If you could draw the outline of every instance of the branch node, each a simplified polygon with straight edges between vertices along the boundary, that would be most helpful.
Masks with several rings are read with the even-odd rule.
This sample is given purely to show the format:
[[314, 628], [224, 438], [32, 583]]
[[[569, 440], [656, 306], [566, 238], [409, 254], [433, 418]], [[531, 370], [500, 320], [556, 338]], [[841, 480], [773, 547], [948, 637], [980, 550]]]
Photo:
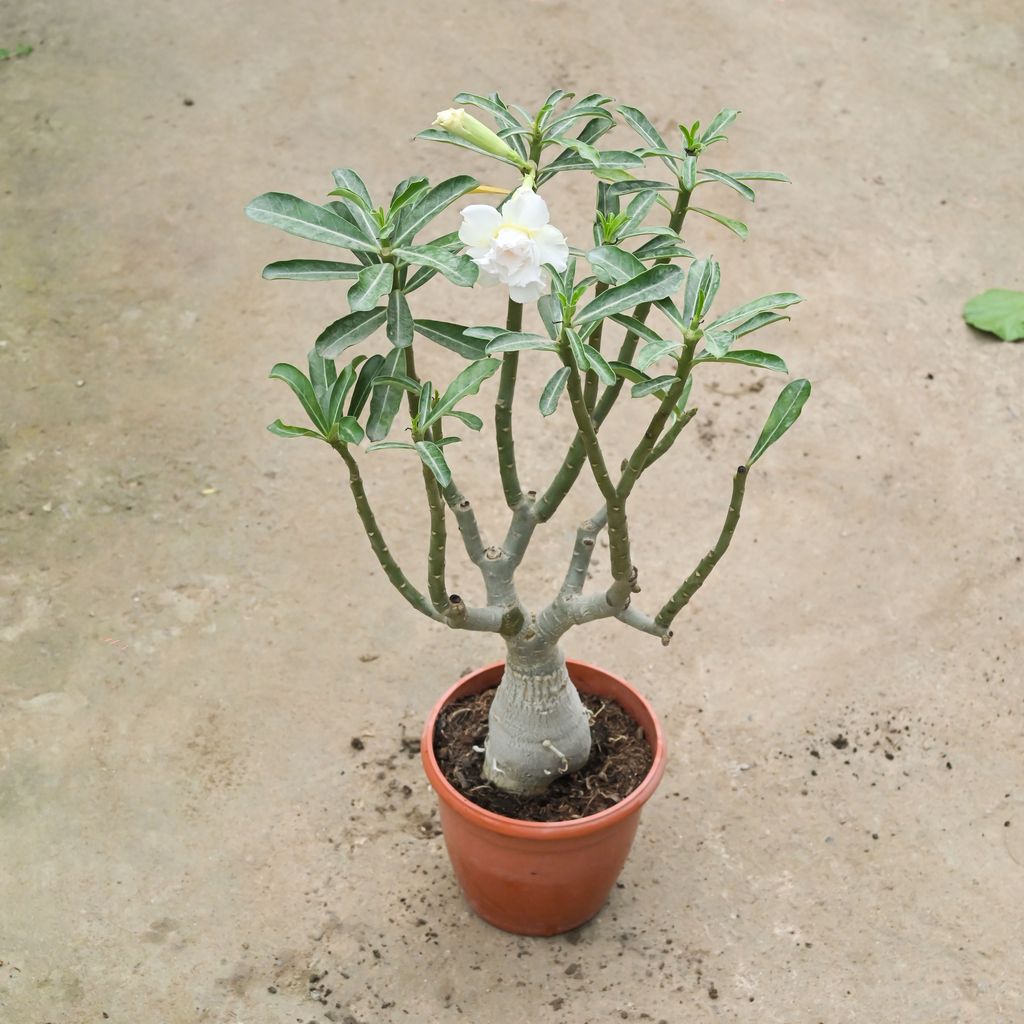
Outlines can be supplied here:
[[496, 560], [500, 558], [502, 554], [502, 550], [495, 546], [492, 546], [486, 549], [485, 554], [486, 558], [490, 560]]

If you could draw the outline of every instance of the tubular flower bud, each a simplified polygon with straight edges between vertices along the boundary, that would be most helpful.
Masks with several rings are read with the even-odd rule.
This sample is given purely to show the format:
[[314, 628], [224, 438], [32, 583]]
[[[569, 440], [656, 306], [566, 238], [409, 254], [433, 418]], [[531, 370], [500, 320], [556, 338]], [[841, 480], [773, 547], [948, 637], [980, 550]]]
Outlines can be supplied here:
[[518, 153], [491, 129], [461, 108], [451, 108], [438, 113], [434, 125], [462, 139], [495, 156], [510, 160], [518, 166], [523, 166], [523, 161]]

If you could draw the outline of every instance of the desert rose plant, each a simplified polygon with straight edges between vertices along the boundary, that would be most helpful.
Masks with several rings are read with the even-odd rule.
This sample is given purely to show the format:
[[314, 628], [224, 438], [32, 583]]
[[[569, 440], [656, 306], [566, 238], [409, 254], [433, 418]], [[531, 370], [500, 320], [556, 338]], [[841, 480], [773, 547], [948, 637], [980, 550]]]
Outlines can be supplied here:
[[[709, 219], [746, 238], [746, 225], [692, 202], [696, 195], [726, 187], [753, 202], [752, 182], [789, 180], [773, 171], [723, 171], [704, 165], [706, 152], [723, 140], [738, 111], [723, 109], [707, 125], [681, 124], [673, 148], [641, 111], [596, 94], [579, 99], [558, 90], [533, 115], [495, 95], [461, 94], [418, 139], [454, 144], [503, 165], [496, 188], [463, 174], [431, 185], [425, 177], [405, 178], [385, 205], [376, 205], [355, 170], [335, 169], [333, 197], [324, 206], [282, 193], [264, 193], [246, 208], [252, 219], [352, 253], [348, 262], [301, 259], [272, 263], [262, 273], [268, 280], [349, 281], [348, 312], [323, 330], [308, 357], [308, 376], [291, 364], [277, 364], [270, 374], [291, 386], [312, 425], [270, 424], [275, 435], [323, 440], [344, 460], [355, 507], [374, 554], [391, 583], [415, 610], [449, 628], [493, 632], [505, 643], [505, 671], [491, 707], [483, 770], [491, 784], [518, 795], [542, 792], [557, 776], [585, 766], [591, 749], [589, 716], [568, 676], [560, 640], [571, 628], [607, 617], [669, 643], [673, 622], [724, 555], [739, 520], [749, 470], [796, 420], [811, 390], [806, 379], [785, 385], [749, 455], [736, 472], [718, 539], [674, 592], [645, 612], [633, 599], [639, 590], [626, 511], [644, 472], [669, 452], [695, 414], [689, 393], [702, 365], [728, 362], [788, 374], [780, 356], [742, 346], [742, 338], [787, 318], [779, 311], [801, 301], [793, 292], [772, 293], [719, 313], [712, 311], [720, 280], [719, 264], [690, 252], [680, 235], [688, 213]], [[387, 471], [385, 448], [419, 460], [430, 531], [424, 592], [396, 562], [364, 488], [363, 470]], [[543, 417], [567, 400], [576, 425], [560, 467], [544, 490], [524, 490], [512, 421], [520, 358], [552, 364], [538, 403]], [[517, 592], [516, 576], [537, 527], [550, 520], [586, 466], [599, 487], [603, 504], [577, 530], [563, 584], [543, 608], [527, 608]], [[461, 405], [493, 377], [496, 462], [510, 519], [500, 544], [484, 540], [473, 504], [458, 485], [451, 445], [485, 424]], [[439, 275], [457, 289], [489, 284], [508, 300], [504, 326], [470, 325], [416, 317], [414, 292]], [[541, 189], [557, 175], [570, 172], [594, 177], [596, 198], [592, 242], [574, 246], [553, 223]], [[610, 464], [601, 427], [624, 391], [648, 426], [621, 466]], [[467, 553], [480, 572], [486, 597], [480, 604], [449, 592], [445, 577], [450, 516], [457, 526]], [[420, 378], [414, 354], [424, 340], [466, 358], [466, 367], [444, 386]], [[585, 588], [596, 539], [607, 528], [611, 579], [594, 591]], [[441, 212], [474, 193], [491, 199], [464, 204], [459, 231], [432, 238], [431, 225]], [[335, 362], [382, 331], [380, 352]], [[535, 305], [544, 334], [523, 331], [523, 305]], [[630, 148], [599, 148], [600, 141], [614, 128]], [[466, 111], [468, 105], [494, 120], [493, 130]], [[609, 350], [612, 331], [624, 331], [613, 359]]]

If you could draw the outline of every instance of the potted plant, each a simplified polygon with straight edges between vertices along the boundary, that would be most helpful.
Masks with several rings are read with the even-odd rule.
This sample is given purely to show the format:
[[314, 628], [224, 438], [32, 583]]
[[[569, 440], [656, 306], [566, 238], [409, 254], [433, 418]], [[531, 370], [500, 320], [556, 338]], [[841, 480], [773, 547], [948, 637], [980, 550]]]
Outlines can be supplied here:
[[[752, 181], [787, 181], [776, 171], [722, 172], [701, 162], [739, 113], [724, 109], [707, 125], [681, 125], [678, 147], [669, 146], [643, 112], [594, 93], [580, 99], [558, 90], [532, 115], [494, 95], [462, 94], [417, 138], [453, 144], [503, 164], [500, 188], [462, 174], [433, 185], [419, 175], [401, 180], [386, 205], [376, 204], [355, 170], [335, 169], [333, 197], [323, 206], [283, 193], [262, 194], [246, 208], [252, 219], [352, 253], [342, 262], [298, 258], [266, 266], [265, 279], [348, 281], [348, 312], [322, 330], [308, 356], [308, 375], [284, 362], [270, 372], [294, 390], [311, 425], [270, 424], [273, 434], [324, 441], [344, 461], [357, 514], [386, 577], [417, 612], [448, 628], [492, 632], [505, 643], [504, 661], [475, 672], [447, 691], [427, 719], [421, 748], [426, 772], [440, 799], [442, 824], [454, 868], [474, 909], [502, 928], [528, 934], [553, 934], [580, 925], [600, 908], [626, 857], [643, 806], [660, 780], [666, 754], [654, 711], [628, 683], [591, 665], [565, 660], [561, 641], [571, 628], [608, 617], [670, 643], [673, 622], [725, 553], [738, 521], [749, 470], [796, 419], [811, 390], [806, 379], [785, 385], [746, 461], [736, 469], [720, 534], [697, 566], [666, 599], [643, 610], [633, 599], [639, 589], [626, 512], [643, 473], [670, 450], [694, 415], [689, 393], [702, 365], [727, 362], [788, 374], [781, 357], [740, 344], [747, 335], [787, 318], [779, 311], [801, 300], [790, 291], [766, 295], [727, 311], [712, 311], [720, 277], [719, 264], [690, 252], [680, 235], [687, 215], [696, 213], [745, 238], [745, 225], [693, 202], [695, 194], [724, 186], [753, 201]], [[425, 588], [415, 584], [394, 558], [364, 487], [364, 471], [386, 471], [403, 457], [419, 464], [430, 531]], [[550, 363], [551, 374], [538, 399], [542, 417], [567, 402], [576, 426], [558, 471], [544, 490], [524, 489], [512, 415], [521, 358]], [[542, 609], [525, 607], [515, 579], [536, 529], [550, 520], [586, 467], [600, 490], [602, 505], [577, 529], [563, 584]], [[510, 520], [503, 540], [484, 539], [474, 506], [459, 486], [450, 446], [485, 427], [482, 418], [462, 405], [493, 378], [496, 461]], [[418, 318], [414, 293], [436, 277], [460, 289], [491, 283], [508, 301], [503, 325], [471, 325]], [[540, 190], [559, 173], [592, 174], [596, 197], [592, 244], [572, 245], [552, 222]], [[622, 393], [648, 427], [620, 466], [610, 464], [602, 425]], [[484, 598], [452, 594], [446, 584], [446, 555], [452, 521], [482, 579]], [[417, 362], [422, 344], [442, 346], [467, 360], [446, 385], [423, 378]], [[586, 587], [595, 540], [607, 528], [611, 578], [592, 591]], [[464, 204], [458, 231], [434, 237], [431, 225], [449, 206], [476, 192], [501, 198]], [[600, 148], [598, 142], [616, 126], [632, 148]], [[463, 109], [476, 106], [495, 120], [494, 130]], [[349, 350], [373, 338], [378, 352], [349, 356]], [[608, 349], [613, 329], [622, 329], [614, 358]], [[537, 321], [524, 329], [524, 308], [535, 309]], [[646, 169], [653, 159], [671, 173], [660, 176]]]

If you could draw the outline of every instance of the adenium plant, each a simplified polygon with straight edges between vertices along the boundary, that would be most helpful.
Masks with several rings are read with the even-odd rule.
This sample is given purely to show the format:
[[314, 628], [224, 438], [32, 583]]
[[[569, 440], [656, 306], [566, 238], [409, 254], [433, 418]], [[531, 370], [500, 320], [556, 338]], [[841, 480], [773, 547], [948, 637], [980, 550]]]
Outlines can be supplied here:
[[[633, 599], [639, 590], [626, 511], [643, 473], [668, 453], [696, 412], [689, 402], [694, 378], [705, 363], [732, 363], [788, 374], [780, 356], [741, 345], [746, 336], [787, 318], [779, 311], [802, 300], [791, 291], [769, 294], [721, 312], [712, 312], [721, 277], [718, 262], [687, 249], [681, 233], [688, 214], [709, 218], [745, 239], [746, 225], [692, 202], [695, 196], [724, 186], [753, 202], [752, 182], [789, 180], [771, 171], [722, 171], [704, 164], [739, 112], [724, 109], [707, 124], [682, 124], [673, 148], [641, 111], [594, 93], [581, 99], [557, 90], [532, 114], [493, 95], [461, 94], [418, 139], [449, 143], [505, 165], [500, 189], [463, 174], [432, 185], [419, 175], [400, 181], [386, 205], [376, 205], [355, 170], [335, 169], [333, 199], [322, 205], [281, 193], [264, 193], [246, 208], [252, 219], [352, 253], [348, 262], [302, 259], [271, 263], [262, 273], [268, 279], [354, 282], [346, 293], [349, 311], [323, 330], [308, 355], [308, 375], [284, 362], [270, 372], [293, 390], [311, 423], [304, 427], [275, 421], [268, 429], [283, 437], [311, 437], [324, 442], [344, 460], [355, 507], [377, 560], [397, 591], [416, 611], [449, 628], [493, 632], [506, 643], [505, 671], [491, 708], [483, 771], [490, 783], [512, 793], [540, 793], [558, 776], [586, 765], [591, 743], [588, 716], [567, 674], [560, 639], [574, 627], [608, 617], [669, 643], [673, 622], [724, 555], [736, 528], [750, 469], [796, 420], [811, 390], [807, 380], [785, 385], [748, 457], [735, 471], [724, 521], [714, 545], [671, 594], [645, 611]], [[387, 448], [419, 460], [430, 528], [425, 592], [400, 567], [380, 528], [362, 477]], [[567, 400], [576, 426], [558, 470], [543, 490], [523, 489], [512, 411], [520, 358], [550, 362], [552, 371], [538, 401], [542, 417]], [[577, 530], [563, 583], [543, 608], [525, 607], [515, 581], [535, 530], [553, 516], [586, 467], [596, 482], [603, 503]], [[481, 418], [461, 405], [495, 375], [494, 428], [498, 472], [510, 515], [506, 534], [497, 544], [484, 538], [473, 504], [458, 486], [449, 446], [483, 427]], [[459, 289], [485, 283], [509, 294], [504, 326], [468, 325], [416, 317], [414, 292], [438, 276]], [[573, 245], [552, 222], [541, 188], [562, 172], [590, 175], [597, 188], [592, 243]], [[648, 425], [622, 465], [610, 464], [601, 427], [624, 390]], [[446, 584], [449, 516], [455, 521], [470, 560], [479, 568], [485, 597], [479, 602], [450, 592]], [[442, 387], [420, 377], [415, 356], [422, 342], [443, 346], [467, 360], [466, 367]], [[499, 196], [497, 204], [466, 204], [458, 232], [431, 237], [431, 223], [450, 206], [473, 193]], [[611, 578], [596, 590], [586, 588], [596, 538], [607, 528]], [[538, 333], [523, 329], [523, 304], [537, 305]], [[377, 353], [348, 357], [349, 350], [379, 335]], [[616, 127], [627, 148], [601, 148], [598, 143]], [[469, 105], [491, 116], [493, 129], [463, 109]]]

